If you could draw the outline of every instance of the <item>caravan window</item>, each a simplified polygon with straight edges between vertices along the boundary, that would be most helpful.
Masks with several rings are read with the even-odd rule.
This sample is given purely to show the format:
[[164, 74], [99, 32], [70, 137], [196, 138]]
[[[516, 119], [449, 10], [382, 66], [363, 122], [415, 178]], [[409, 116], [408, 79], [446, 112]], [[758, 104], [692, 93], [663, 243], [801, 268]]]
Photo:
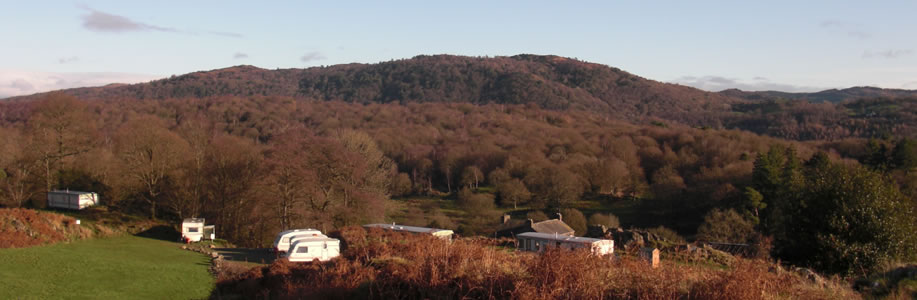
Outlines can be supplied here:
[[296, 253], [308, 253], [308, 247], [299, 247], [298, 249], [297, 247]]
[[189, 233], [195, 233], [199, 232], [199, 228], [195, 227], [189, 227], [188, 230]]

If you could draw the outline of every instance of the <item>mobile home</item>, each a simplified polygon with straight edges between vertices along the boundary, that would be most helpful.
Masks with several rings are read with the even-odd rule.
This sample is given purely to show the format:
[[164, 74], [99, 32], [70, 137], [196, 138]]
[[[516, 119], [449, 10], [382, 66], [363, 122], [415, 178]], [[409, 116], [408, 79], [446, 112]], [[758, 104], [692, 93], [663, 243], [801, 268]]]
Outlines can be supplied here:
[[613, 254], [614, 244], [613, 240], [569, 236], [556, 234], [548, 234], [542, 233], [529, 232], [516, 235], [518, 242], [518, 249], [526, 251], [538, 252], [542, 252], [549, 248], [578, 249], [589, 249], [593, 254], [602, 255]]
[[322, 237], [326, 237], [323, 233], [316, 229], [306, 228], [308, 229], [296, 229], [283, 231], [279, 233], [275, 240], [273, 244], [274, 245], [273, 250], [275, 252], [287, 252], [294, 239], [298, 237], [311, 237], [315, 236]]
[[435, 237], [447, 240], [451, 240], [453, 236], [454, 232], [452, 230], [422, 227], [412, 226], [398, 225], [394, 224], [367, 224], [362, 227], [367, 228], [380, 228], [389, 230], [407, 232], [412, 233], [416, 233], [429, 234]]
[[76, 210], [81, 210], [87, 207], [99, 204], [99, 198], [96, 193], [64, 190], [55, 190], [47, 193], [47, 203], [48, 207], [55, 208], [71, 209]]
[[205, 221], [204, 218], [188, 218], [183, 220], [182, 227], [182, 239], [186, 242], [199, 242], [203, 239], [215, 239], [215, 225], [205, 225]]
[[340, 241], [336, 239], [331, 238], [321, 235], [322, 236], [302, 237], [295, 239], [289, 247], [290, 251], [281, 253], [281, 257], [286, 257], [292, 262], [308, 262], [317, 260], [320, 261], [327, 261], [335, 257], [340, 256]]

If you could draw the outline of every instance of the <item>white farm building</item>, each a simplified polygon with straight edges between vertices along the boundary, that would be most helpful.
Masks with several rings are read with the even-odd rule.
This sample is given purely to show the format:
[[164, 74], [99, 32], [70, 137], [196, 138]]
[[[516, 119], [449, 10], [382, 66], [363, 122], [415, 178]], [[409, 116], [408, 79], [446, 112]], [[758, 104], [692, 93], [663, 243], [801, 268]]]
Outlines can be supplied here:
[[99, 199], [98, 194], [90, 192], [86, 192], [63, 190], [55, 190], [47, 193], [47, 203], [48, 207], [55, 208], [71, 209], [76, 210], [81, 210], [87, 207], [97, 205], [99, 204]]
[[613, 254], [614, 246], [614, 241], [612, 240], [569, 236], [565, 235], [529, 232], [516, 235], [518, 242], [518, 249], [525, 251], [542, 252], [550, 248], [577, 249], [589, 249], [594, 255], [602, 255]]

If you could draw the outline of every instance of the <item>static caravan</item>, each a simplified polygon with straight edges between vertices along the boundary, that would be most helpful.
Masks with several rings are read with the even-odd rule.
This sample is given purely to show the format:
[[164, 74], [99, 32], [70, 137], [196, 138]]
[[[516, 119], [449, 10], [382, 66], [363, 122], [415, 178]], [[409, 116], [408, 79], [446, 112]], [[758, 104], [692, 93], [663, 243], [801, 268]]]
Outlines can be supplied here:
[[286, 257], [292, 262], [309, 262], [317, 260], [322, 261], [327, 261], [340, 255], [340, 241], [336, 239], [331, 238], [323, 236], [305, 237], [295, 239], [289, 247], [290, 251], [281, 253], [281, 257]]
[[294, 238], [301, 237], [308, 237], [317, 236], [326, 237], [323, 233], [316, 229], [307, 228], [309, 229], [299, 229], [287, 230], [279, 233], [275, 240], [273, 244], [274, 246], [273, 251], [278, 253], [283, 252], [287, 252], [291, 245]]
[[96, 193], [64, 190], [55, 190], [47, 193], [47, 200], [48, 207], [78, 210], [81, 210], [87, 207], [99, 204], [99, 198]]
[[369, 224], [362, 226], [365, 228], [379, 228], [391, 230], [396, 231], [401, 231], [405, 232], [416, 233], [429, 234], [439, 238], [447, 240], [451, 240], [453, 236], [454, 232], [452, 230], [432, 228], [400, 225], [398, 225], [394, 224]]
[[542, 252], [549, 248], [578, 249], [589, 249], [593, 254], [602, 255], [613, 254], [614, 244], [613, 240], [579, 237], [574, 237], [563, 235], [529, 232], [516, 235], [518, 242], [518, 249], [526, 251]]
[[205, 225], [205, 221], [204, 218], [188, 218], [183, 220], [182, 227], [182, 240], [186, 242], [199, 242], [204, 239], [208, 239], [212, 240], [215, 239], [215, 225]]

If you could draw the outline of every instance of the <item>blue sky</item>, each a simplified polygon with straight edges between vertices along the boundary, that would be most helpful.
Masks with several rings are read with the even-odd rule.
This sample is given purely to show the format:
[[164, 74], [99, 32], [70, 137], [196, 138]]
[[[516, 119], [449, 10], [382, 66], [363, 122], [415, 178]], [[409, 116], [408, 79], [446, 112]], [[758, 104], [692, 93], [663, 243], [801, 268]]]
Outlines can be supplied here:
[[563, 2], [533, 1], [389, 1], [367, 2], [322, 1], [279, 1], [263, 4], [250, 1], [99, 1], [69, 2], [0, 0], [0, 97], [78, 86], [100, 85], [113, 82], [139, 82], [185, 73], [245, 64], [266, 68], [297, 68], [355, 62], [371, 63], [412, 57], [419, 54], [450, 54], [480, 56], [502, 56], [522, 53], [553, 54], [609, 65], [650, 79], [679, 83], [715, 91], [724, 89], [806, 91], [866, 85], [917, 90], [917, 1], [573, 1]]

